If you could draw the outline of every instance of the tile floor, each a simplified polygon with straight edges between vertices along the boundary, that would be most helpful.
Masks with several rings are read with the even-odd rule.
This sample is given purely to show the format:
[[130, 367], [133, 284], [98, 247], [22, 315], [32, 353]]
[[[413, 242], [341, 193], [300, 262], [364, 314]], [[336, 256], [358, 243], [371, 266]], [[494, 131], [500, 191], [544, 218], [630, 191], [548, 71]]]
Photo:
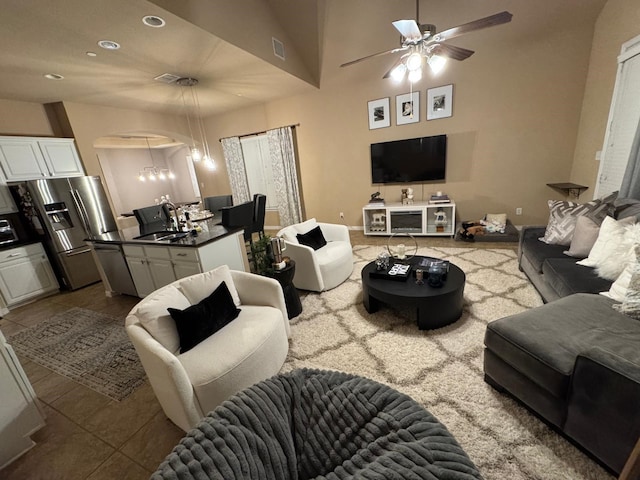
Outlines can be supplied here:
[[[20, 361], [46, 413], [46, 426], [31, 436], [37, 445], [21, 457], [0, 471], [0, 478], [7, 480], [55, 480], [146, 479], [183, 436], [183, 432], [165, 417], [148, 383], [121, 402], [115, 402], [94, 391], [22, 357]], [[72, 292], [63, 292], [15, 309], [0, 320], [0, 328], [6, 336], [72, 307], [80, 307], [102, 312], [124, 318], [139, 299], [127, 296], [106, 297], [100, 283]], [[497, 244], [456, 242], [448, 238], [417, 238], [419, 246], [439, 246], [493, 248], [518, 248], [514, 243]], [[365, 237], [361, 231], [355, 231], [350, 234], [354, 245], [370, 244], [383, 246], [387, 245], [387, 237]]]

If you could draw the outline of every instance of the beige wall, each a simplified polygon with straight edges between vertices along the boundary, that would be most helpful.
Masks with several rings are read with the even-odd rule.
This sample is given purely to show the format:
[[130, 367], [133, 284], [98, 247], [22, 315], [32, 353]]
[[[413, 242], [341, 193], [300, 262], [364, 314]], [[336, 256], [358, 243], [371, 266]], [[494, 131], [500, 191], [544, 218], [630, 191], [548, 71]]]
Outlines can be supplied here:
[[43, 105], [41, 104], [0, 99], [0, 135], [16, 135], [39, 136], [53, 136], [53, 131], [49, 122]]
[[[207, 119], [207, 132], [218, 137], [236, 135], [291, 124], [301, 124], [297, 129], [303, 192], [307, 215], [324, 221], [339, 222], [339, 213], [344, 212], [346, 225], [362, 226], [361, 209], [374, 191], [379, 190], [388, 201], [399, 201], [401, 186], [371, 185], [369, 145], [376, 142], [447, 133], [449, 142], [446, 183], [412, 185], [419, 200], [438, 190], [446, 191], [458, 204], [458, 219], [478, 219], [486, 213], [506, 212], [516, 224], [545, 223], [548, 215], [546, 199], [564, 197], [548, 187], [547, 182], [569, 181], [589, 59], [593, 25], [586, 22], [576, 27], [532, 36], [519, 43], [483, 43], [492, 51], [477, 55], [464, 62], [451, 62], [442, 76], [437, 79], [427, 76], [413, 88], [420, 91], [420, 123], [395, 127], [395, 110], [390, 128], [368, 130], [367, 101], [390, 96], [393, 110], [395, 96], [409, 91], [408, 84], [398, 85], [380, 78], [385, 70], [383, 66], [373, 77], [362, 76], [349, 69], [327, 69], [321, 89], [313, 93], [270, 102], [263, 107]], [[429, 122], [424, 120], [426, 88], [454, 84], [453, 117]], [[515, 218], [515, 207], [523, 207], [524, 215]], [[332, 34], [332, 26], [328, 25], [327, 37]]]
[[640, 34], [640, 3], [636, 0], [609, 0], [600, 15], [596, 25], [579, 129], [571, 175], [571, 181], [591, 187], [584, 198], [593, 198], [599, 165], [595, 158], [596, 152], [602, 150], [610, 106], [617, 73], [617, 60], [622, 44]]

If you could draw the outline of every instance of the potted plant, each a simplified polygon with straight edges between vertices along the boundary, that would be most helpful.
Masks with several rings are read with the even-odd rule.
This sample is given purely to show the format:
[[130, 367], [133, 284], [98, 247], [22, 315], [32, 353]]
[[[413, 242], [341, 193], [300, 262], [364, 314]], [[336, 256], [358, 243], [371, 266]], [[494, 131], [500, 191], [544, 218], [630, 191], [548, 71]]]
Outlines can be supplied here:
[[273, 257], [271, 252], [270, 243], [271, 237], [266, 234], [251, 244], [251, 250], [254, 273], [261, 275], [272, 277], [274, 272], [273, 263]]

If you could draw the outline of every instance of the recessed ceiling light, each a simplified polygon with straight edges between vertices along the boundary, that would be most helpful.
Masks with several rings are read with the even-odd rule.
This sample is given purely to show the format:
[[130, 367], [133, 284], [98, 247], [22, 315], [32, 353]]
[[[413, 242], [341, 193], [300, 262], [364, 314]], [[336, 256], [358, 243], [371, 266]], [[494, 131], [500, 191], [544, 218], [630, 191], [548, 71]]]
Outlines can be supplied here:
[[102, 40], [97, 42], [98, 45], [102, 48], [109, 50], [116, 50], [120, 48], [120, 45], [116, 42], [108, 40]]
[[87, 56], [92, 57], [96, 57], [97, 55], [96, 53], [91, 51], [87, 51], [86, 54]]
[[156, 28], [160, 28], [165, 26], [166, 25], [166, 21], [162, 18], [154, 15], [147, 15], [142, 18], [142, 22], [147, 26]]
[[46, 78], [52, 80], [60, 80], [64, 79], [64, 76], [59, 74], [51, 73], [50, 73], [42, 75]]

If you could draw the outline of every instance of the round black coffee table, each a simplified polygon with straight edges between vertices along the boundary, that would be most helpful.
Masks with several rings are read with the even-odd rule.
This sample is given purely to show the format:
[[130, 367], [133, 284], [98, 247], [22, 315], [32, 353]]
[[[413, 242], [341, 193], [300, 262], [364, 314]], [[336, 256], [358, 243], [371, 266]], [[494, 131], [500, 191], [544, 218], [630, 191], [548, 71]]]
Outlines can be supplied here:
[[[442, 327], [452, 323], [460, 318], [463, 308], [463, 295], [466, 277], [463, 271], [454, 264], [450, 264], [447, 280], [441, 288], [430, 287], [426, 281], [427, 275], [425, 271], [425, 283], [421, 285], [416, 284], [413, 273], [404, 281], [370, 277], [370, 273], [376, 271], [376, 262], [371, 262], [363, 268], [362, 273], [363, 303], [368, 313], [373, 313], [377, 311], [381, 302], [390, 305], [415, 307], [417, 311], [417, 322], [419, 329], [433, 329]], [[411, 264], [413, 269], [424, 257], [417, 256], [402, 262]]]

